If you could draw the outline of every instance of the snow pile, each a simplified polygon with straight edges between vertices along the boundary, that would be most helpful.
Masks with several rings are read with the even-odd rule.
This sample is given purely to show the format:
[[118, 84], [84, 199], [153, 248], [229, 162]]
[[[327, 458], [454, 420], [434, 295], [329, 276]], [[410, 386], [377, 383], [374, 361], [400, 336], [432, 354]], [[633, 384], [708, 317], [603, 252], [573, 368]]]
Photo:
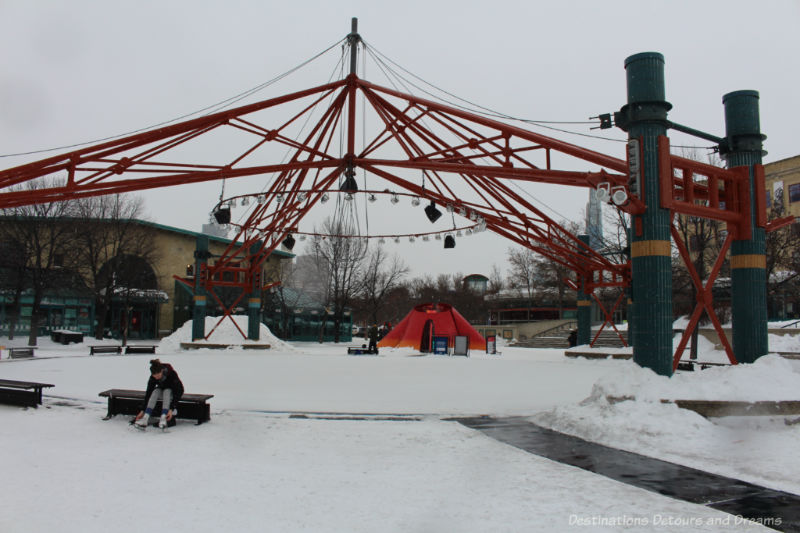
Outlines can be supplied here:
[[158, 354], [173, 353], [182, 351], [180, 344], [184, 342], [193, 342], [197, 344], [221, 344], [237, 346], [251, 344], [269, 344], [271, 349], [286, 352], [297, 352], [294, 348], [274, 335], [266, 325], [260, 324], [259, 341], [244, 339], [241, 333], [230, 319], [234, 319], [239, 329], [246, 334], [248, 326], [248, 317], [244, 315], [234, 315], [217, 325], [221, 317], [205, 317], [205, 331], [207, 335], [213, 329], [212, 335], [206, 340], [192, 341], [192, 320], [188, 321], [170, 335], [161, 340], [158, 347]]
[[771, 352], [791, 352], [800, 353], [800, 335], [787, 335], [769, 334], [768, 337], [769, 348]]
[[[606, 361], [617, 366], [616, 371], [597, 380], [589, 397], [576, 405], [564, 405], [539, 413], [530, 419], [537, 424], [595, 442], [662, 459], [798, 493], [800, 484], [795, 475], [800, 469], [800, 457], [791, 452], [800, 433], [800, 425], [786, 425], [783, 417], [730, 417], [709, 420], [692, 411], [678, 408], [676, 404], [661, 401], [678, 399], [748, 401], [775, 400], [800, 400], [800, 366], [777, 355], [760, 357], [754, 364], [712, 368], [701, 371], [678, 373], [669, 379], [628, 361]], [[784, 459], [782, 463], [768, 459], [765, 449]]]

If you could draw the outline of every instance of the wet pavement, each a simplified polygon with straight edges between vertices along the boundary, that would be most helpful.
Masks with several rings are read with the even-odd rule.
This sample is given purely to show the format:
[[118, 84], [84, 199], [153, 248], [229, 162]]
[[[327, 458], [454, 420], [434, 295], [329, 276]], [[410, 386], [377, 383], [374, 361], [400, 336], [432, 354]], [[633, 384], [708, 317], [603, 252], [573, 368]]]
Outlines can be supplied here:
[[800, 532], [800, 496], [759, 486], [739, 480], [605, 446], [538, 426], [521, 417], [498, 418], [486, 417], [452, 418], [467, 427], [478, 430], [495, 439], [540, 456], [602, 475], [612, 479], [673, 498], [707, 506], [733, 515], [746, 517], [780, 531]]

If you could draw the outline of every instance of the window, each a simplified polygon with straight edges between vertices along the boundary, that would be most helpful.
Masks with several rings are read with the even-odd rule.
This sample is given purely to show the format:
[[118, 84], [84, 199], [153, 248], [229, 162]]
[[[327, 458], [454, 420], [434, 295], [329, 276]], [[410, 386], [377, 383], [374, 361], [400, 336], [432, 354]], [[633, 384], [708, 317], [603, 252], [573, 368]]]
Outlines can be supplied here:
[[769, 209], [772, 207], [771, 193], [772, 192], [768, 189], [767, 188], [765, 198], [766, 196], [766, 208]]
[[800, 202], [800, 183], [799, 183], [789, 185], [789, 202], [791, 203]]

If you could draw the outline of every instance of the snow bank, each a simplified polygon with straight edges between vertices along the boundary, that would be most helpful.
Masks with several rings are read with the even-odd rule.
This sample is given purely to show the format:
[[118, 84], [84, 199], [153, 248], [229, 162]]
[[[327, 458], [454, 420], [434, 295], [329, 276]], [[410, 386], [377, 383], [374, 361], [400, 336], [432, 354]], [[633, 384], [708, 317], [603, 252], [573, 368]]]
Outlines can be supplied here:
[[296, 352], [297, 350], [274, 335], [268, 327], [262, 323], [260, 327], [258, 341], [244, 339], [241, 333], [236, 327], [231, 319], [233, 319], [242, 332], [247, 333], [248, 317], [244, 315], [235, 315], [225, 319], [217, 327], [220, 317], [205, 317], [205, 330], [206, 334], [214, 329], [213, 333], [208, 340], [192, 341], [192, 320], [187, 321], [178, 329], [170, 335], [161, 340], [158, 347], [158, 354], [168, 354], [182, 351], [180, 344], [184, 342], [193, 342], [197, 344], [224, 344], [238, 346], [252, 344], [269, 344], [272, 350], [284, 352]]
[[[800, 432], [800, 425], [786, 425], [783, 417], [729, 417], [709, 420], [692, 411], [678, 408], [674, 403], [662, 403], [661, 399], [724, 400], [752, 401], [767, 400], [800, 400], [800, 373], [797, 365], [777, 355], [760, 357], [754, 364], [712, 368], [697, 372], [678, 373], [669, 379], [628, 361], [605, 361], [616, 366], [615, 371], [598, 379], [589, 396], [577, 405], [564, 405], [539, 413], [530, 419], [537, 424], [595, 442], [784, 490], [800, 494], [800, 484], [795, 475], [800, 469], [800, 459], [794, 451]], [[772, 457], [782, 457], [776, 462]]]

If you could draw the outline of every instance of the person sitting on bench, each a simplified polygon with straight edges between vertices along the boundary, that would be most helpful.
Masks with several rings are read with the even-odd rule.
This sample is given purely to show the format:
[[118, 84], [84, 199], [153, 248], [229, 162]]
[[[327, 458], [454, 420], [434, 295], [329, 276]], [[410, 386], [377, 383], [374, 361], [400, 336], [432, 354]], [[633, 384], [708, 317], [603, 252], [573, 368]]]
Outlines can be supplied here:
[[158, 359], [150, 360], [150, 369], [151, 375], [148, 381], [142, 409], [135, 418], [135, 424], [142, 428], [146, 428], [157, 401], [162, 400], [162, 410], [158, 426], [163, 429], [168, 425], [174, 425], [175, 409], [184, 392], [184, 387], [177, 373], [169, 363], [163, 363]]

